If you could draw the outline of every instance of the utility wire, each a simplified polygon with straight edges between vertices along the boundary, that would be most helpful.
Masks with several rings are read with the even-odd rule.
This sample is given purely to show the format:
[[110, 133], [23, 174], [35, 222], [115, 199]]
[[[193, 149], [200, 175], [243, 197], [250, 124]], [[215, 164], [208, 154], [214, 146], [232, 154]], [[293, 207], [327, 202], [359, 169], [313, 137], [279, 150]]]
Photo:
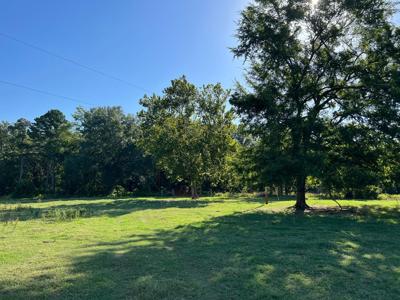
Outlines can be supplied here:
[[98, 74], [102, 76], [125, 84], [135, 88], [136, 89], [141, 90], [147, 93], [151, 93], [149, 91], [142, 87], [120, 78], [113, 75], [108, 74], [95, 68], [88, 66], [77, 61], [48, 50], [12, 36], [11, 35], [0, 32], [0, 36], [18, 43], [46, 54], [75, 65], [79, 67], [90, 71]]
[[1, 85], [2, 84], [11, 86], [27, 90], [46, 95], [63, 99], [87, 105], [94, 106], [93, 104], [83, 101], [79, 99], [74, 98], [61, 95], [50, 92], [43, 90], [38, 89], [30, 87], [16, 83], [11, 82], [7, 81], [0, 80]]

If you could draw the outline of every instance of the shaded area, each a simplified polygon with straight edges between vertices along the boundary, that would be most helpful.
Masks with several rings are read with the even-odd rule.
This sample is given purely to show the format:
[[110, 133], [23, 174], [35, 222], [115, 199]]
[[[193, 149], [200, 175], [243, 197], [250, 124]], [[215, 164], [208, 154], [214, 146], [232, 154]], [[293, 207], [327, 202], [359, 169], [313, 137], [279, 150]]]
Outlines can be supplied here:
[[[189, 201], [189, 197], [165, 196], [148, 196], [144, 197], [136, 196], [119, 197], [103, 196], [97, 197], [67, 197], [38, 199], [32, 198], [22, 198], [18, 199], [10, 198], [0, 198], [0, 204], [10, 205], [15, 204], [32, 204], [53, 202], [78, 201], [84, 201], [95, 202], [101, 200], [117, 201], [138, 200], [147, 200], [150, 198], [156, 200], [177, 201], [181, 201], [185, 200]], [[230, 197], [220, 197], [217, 199], [222, 199], [243, 198], [241, 197]], [[207, 197], [200, 199], [195, 199], [198, 200], [205, 201], [203, 200], [208, 198]]]
[[115, 299], [361, 299], [395, 299], [400, 294], [400, 238], [399, 209], [364, 207], [359, 214], [334, 215], [321, 212], [301, 215], [280, 213], [251, 212], [216, 218], [206, 222], [190, 226], [178, 227], [171, 231], [159, 231], [150, 235], [133, 235], [128, 238], [114, 242], [92, 244], [82, 250], [84, 254], [73, 259], [70, 266], [70, 277], [61, 279], [52, 276], [50, 270], [47, 276], [35, 278], [14, 290], [11, 282], [1, 282], [1, 298], [8, 299], [44, 298]]
[[39, 208], [28, 206], [21, 206], [5, 208], [0, 211], [0, 222], [9, 222], [17, 220], [22, 221], [52, 217], [63, 213], [72, 214], [76, 213], [78, 217], [88, 217], [103, 216], [116, 217], [143, 210], [151, 210], [173, 208], [195, 208], [204, 207], [214, 203], [219, 203], [224, 201], [222, 200], [150, 200], [127, 199], [125, 200], [117, 200], [109, 202], [104, 202], [84, 203], [69, 205], [56, 205], [44, 208]]

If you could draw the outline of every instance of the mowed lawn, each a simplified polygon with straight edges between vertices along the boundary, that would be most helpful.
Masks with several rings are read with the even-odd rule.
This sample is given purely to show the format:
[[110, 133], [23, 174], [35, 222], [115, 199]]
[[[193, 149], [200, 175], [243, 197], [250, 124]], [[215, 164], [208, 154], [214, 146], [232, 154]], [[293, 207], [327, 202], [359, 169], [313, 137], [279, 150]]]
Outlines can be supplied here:
[[[398, 299], [400, 294], [400, 219], [399, 202], [395, 200], [365, 201], [340, 201], [341, 205], [354, 208], [341, 213], [319, 210], [311, 213], [297, 214], [286, 210], [294, 201], [275, 201], [266, 207], [261, 199], [245, 197], [216, 197], [197, 200], [145, 198], [119, 199], [103, 199], [42, 201], [26, 200], [21, 204], [16, 201], [0, 200], [0, 299], [381, 299]], [[316, 207], [338, 207], [333, 201], [313, 200], [309, 203]]]

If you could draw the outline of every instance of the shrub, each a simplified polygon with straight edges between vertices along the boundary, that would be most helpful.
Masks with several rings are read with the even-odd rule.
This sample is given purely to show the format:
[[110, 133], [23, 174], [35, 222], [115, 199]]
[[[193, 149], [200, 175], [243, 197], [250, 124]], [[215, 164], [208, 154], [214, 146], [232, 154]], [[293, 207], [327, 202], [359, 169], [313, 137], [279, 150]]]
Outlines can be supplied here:
[[119, 185], [118, 185], [116, 186], [115, 186], [110, 195], [111, 197], [115, 198], [127, 196], [128, 194], [124, 187]]

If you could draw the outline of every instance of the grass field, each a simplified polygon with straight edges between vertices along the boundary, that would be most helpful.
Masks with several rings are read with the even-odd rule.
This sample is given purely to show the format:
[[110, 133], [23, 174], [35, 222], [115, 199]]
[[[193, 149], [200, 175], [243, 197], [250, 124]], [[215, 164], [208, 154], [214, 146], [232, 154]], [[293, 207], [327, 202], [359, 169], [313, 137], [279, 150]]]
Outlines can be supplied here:
[[[331, 210], [297, 214], [286, 210], [294, 201], [275, 201], [266, 207], [260, 199], [244, 197], [232, 198], [217, 197], [197, 200], [142, 198], [125, 199], [47, 200], [40, 202], [25, 200], [21, 202], [6, 200], [0, 201], [0, 299], [279, 299], [398, 299], [400, 292], [400, 212], [398, 200], [362, 201], [340, 201], [341, 206], [354, 208], [340, 213]], [[314, 200], [309, 203], [316, 207], [338, 207], [333, 201]]]

